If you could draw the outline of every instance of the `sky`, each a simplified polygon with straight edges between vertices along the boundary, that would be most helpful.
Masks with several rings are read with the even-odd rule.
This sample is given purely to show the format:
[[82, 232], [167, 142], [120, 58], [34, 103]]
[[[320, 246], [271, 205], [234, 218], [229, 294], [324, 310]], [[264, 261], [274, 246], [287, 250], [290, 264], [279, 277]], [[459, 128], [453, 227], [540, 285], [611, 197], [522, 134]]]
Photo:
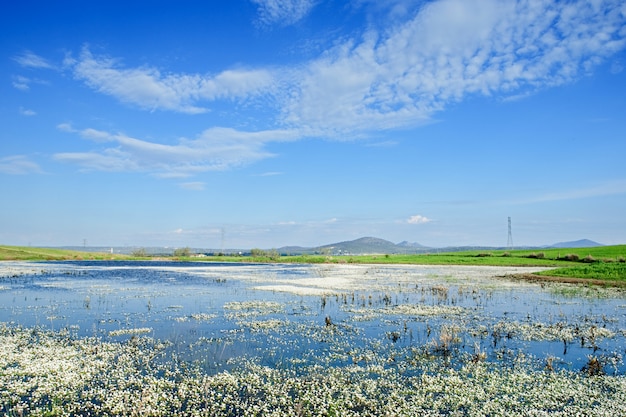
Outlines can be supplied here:
[[365, 0], [57, 1], [20, 0], [2, 5], [0, 24], [0, 244], [44, 246], [152, 246], [217, 248], [277, 248], [289, 245], [310, 247], [371, 236], [396, 242], [407, 241], [433, 247], [460, 246], [508, 246], [508, 218], [514, 246], [536, 246], [583, 239], [609, 244], [626, 244], [626, 4], [620, 0]]

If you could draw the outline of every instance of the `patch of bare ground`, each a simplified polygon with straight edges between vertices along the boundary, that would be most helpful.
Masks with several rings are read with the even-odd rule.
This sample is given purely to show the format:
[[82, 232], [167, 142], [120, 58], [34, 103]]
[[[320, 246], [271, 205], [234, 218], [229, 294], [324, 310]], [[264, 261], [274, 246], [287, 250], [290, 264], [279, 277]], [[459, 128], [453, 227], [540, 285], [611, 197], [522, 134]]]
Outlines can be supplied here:
[[517, 274], [508, 274], [504, 276], [504, 278], [516, 280], [519, 280], [535, 282], [548, 282], [574, 284], [581, 284], [591, 286], [626, 288], [626, 282], [620, 281], [607, 280], [584, 278], [563, 277], [553, 276], [546, 276], [529, 273], [521, 273]]

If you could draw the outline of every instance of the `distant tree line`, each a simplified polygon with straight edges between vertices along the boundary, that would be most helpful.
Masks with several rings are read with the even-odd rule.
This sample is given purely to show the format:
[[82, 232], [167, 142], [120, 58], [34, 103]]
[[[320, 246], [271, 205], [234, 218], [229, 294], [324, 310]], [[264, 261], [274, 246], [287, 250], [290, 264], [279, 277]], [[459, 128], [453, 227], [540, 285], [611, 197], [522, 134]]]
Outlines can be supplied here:
[[191, 256], [191, 250], [189, 247], [185, 247], [183, 248], [178, 248], [174, 250], [174, 256], [179, 257], [187, 257]]
[[280, 258], [280, 254], [276, 249], [266, 250], [256, 248], [252, 248], [250, 253], [252, 257], [263, 258], [268, 258], [272, 260], [276, 260]]

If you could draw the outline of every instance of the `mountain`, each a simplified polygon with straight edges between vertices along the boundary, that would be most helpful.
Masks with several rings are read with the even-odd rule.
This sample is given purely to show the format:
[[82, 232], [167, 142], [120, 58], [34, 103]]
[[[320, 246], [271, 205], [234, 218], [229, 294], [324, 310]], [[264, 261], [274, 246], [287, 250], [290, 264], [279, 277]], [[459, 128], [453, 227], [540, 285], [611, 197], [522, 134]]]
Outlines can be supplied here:
[[548, 247], [550, 248], [577, 248], [592, 247], [603, 246], [605, 245], [586, 239], [583, 239], [575, 241], [563, 242], [556, 243]]
[[413, 242], [403, 241], [399, 243], [398, 242], [397, 246], [409, 248], [427, 248], [427, 247], [416, 242]]
[[355, 240], [339, 242], [314, 248], [316, 252], [321, 253], [325, 252], [336, 255], [341, 254], [350, 254], [354, 255], [369, 254], [388, 254], [417, 253], [422, 252], [428, 248], [416, 243], [403, 242], [398, 244], [382, 239], [373, 237], [363, 237]]

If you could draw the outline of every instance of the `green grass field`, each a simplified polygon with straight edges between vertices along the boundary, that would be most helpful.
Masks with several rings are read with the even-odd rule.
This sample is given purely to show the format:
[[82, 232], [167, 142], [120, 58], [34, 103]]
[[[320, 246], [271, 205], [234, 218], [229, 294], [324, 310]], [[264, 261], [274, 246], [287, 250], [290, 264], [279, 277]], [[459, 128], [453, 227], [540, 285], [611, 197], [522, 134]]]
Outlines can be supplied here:
[[87, 252], [49, 248], [24, 247], [16, 246], [0, 246], [0, 261], [5, 260], [43, 261], [64, 260], [99, 260], [122, 259], [128, 259], [128, 256], [105, 253]]
[[[232, 256], [217, 256], [212, 258], [172, 257], [172, 259], [189, 261], [254, 262], [308, 263], [353, 263], [386, 264], [445, 265], [535, 266], [555, 267], [555, 269], [539, 273], [545, 276], [590, 279], [605, 281], [607, 283], [626, 283], [626, 245], [568, 249], [471, 251], [408, 255], [390, 255], [337, 256], [321, 255], [236, 257]], [[69, 260], [125, 260], [140, 259], [124, 255], [115, 255], [104, 253], [84, 252], [58, 249], [8, 246], [0, 246], [0, 260], [28, 260], [32, 261]]]
[[278, 262], [293, 263], [356, 263], [389, 264], [444, 265], [522, 266], [554, 267], [555, 269], [539, 273], [539, 275], [555, 277], [589, 279], [602, 281], [610, 285], [626, 283], [626, 245], [586, 248], [563, 249], [470, 251], [407, 255], [330, 256], [312, 255], [272, 257], [219, 257], [220, 261]]

